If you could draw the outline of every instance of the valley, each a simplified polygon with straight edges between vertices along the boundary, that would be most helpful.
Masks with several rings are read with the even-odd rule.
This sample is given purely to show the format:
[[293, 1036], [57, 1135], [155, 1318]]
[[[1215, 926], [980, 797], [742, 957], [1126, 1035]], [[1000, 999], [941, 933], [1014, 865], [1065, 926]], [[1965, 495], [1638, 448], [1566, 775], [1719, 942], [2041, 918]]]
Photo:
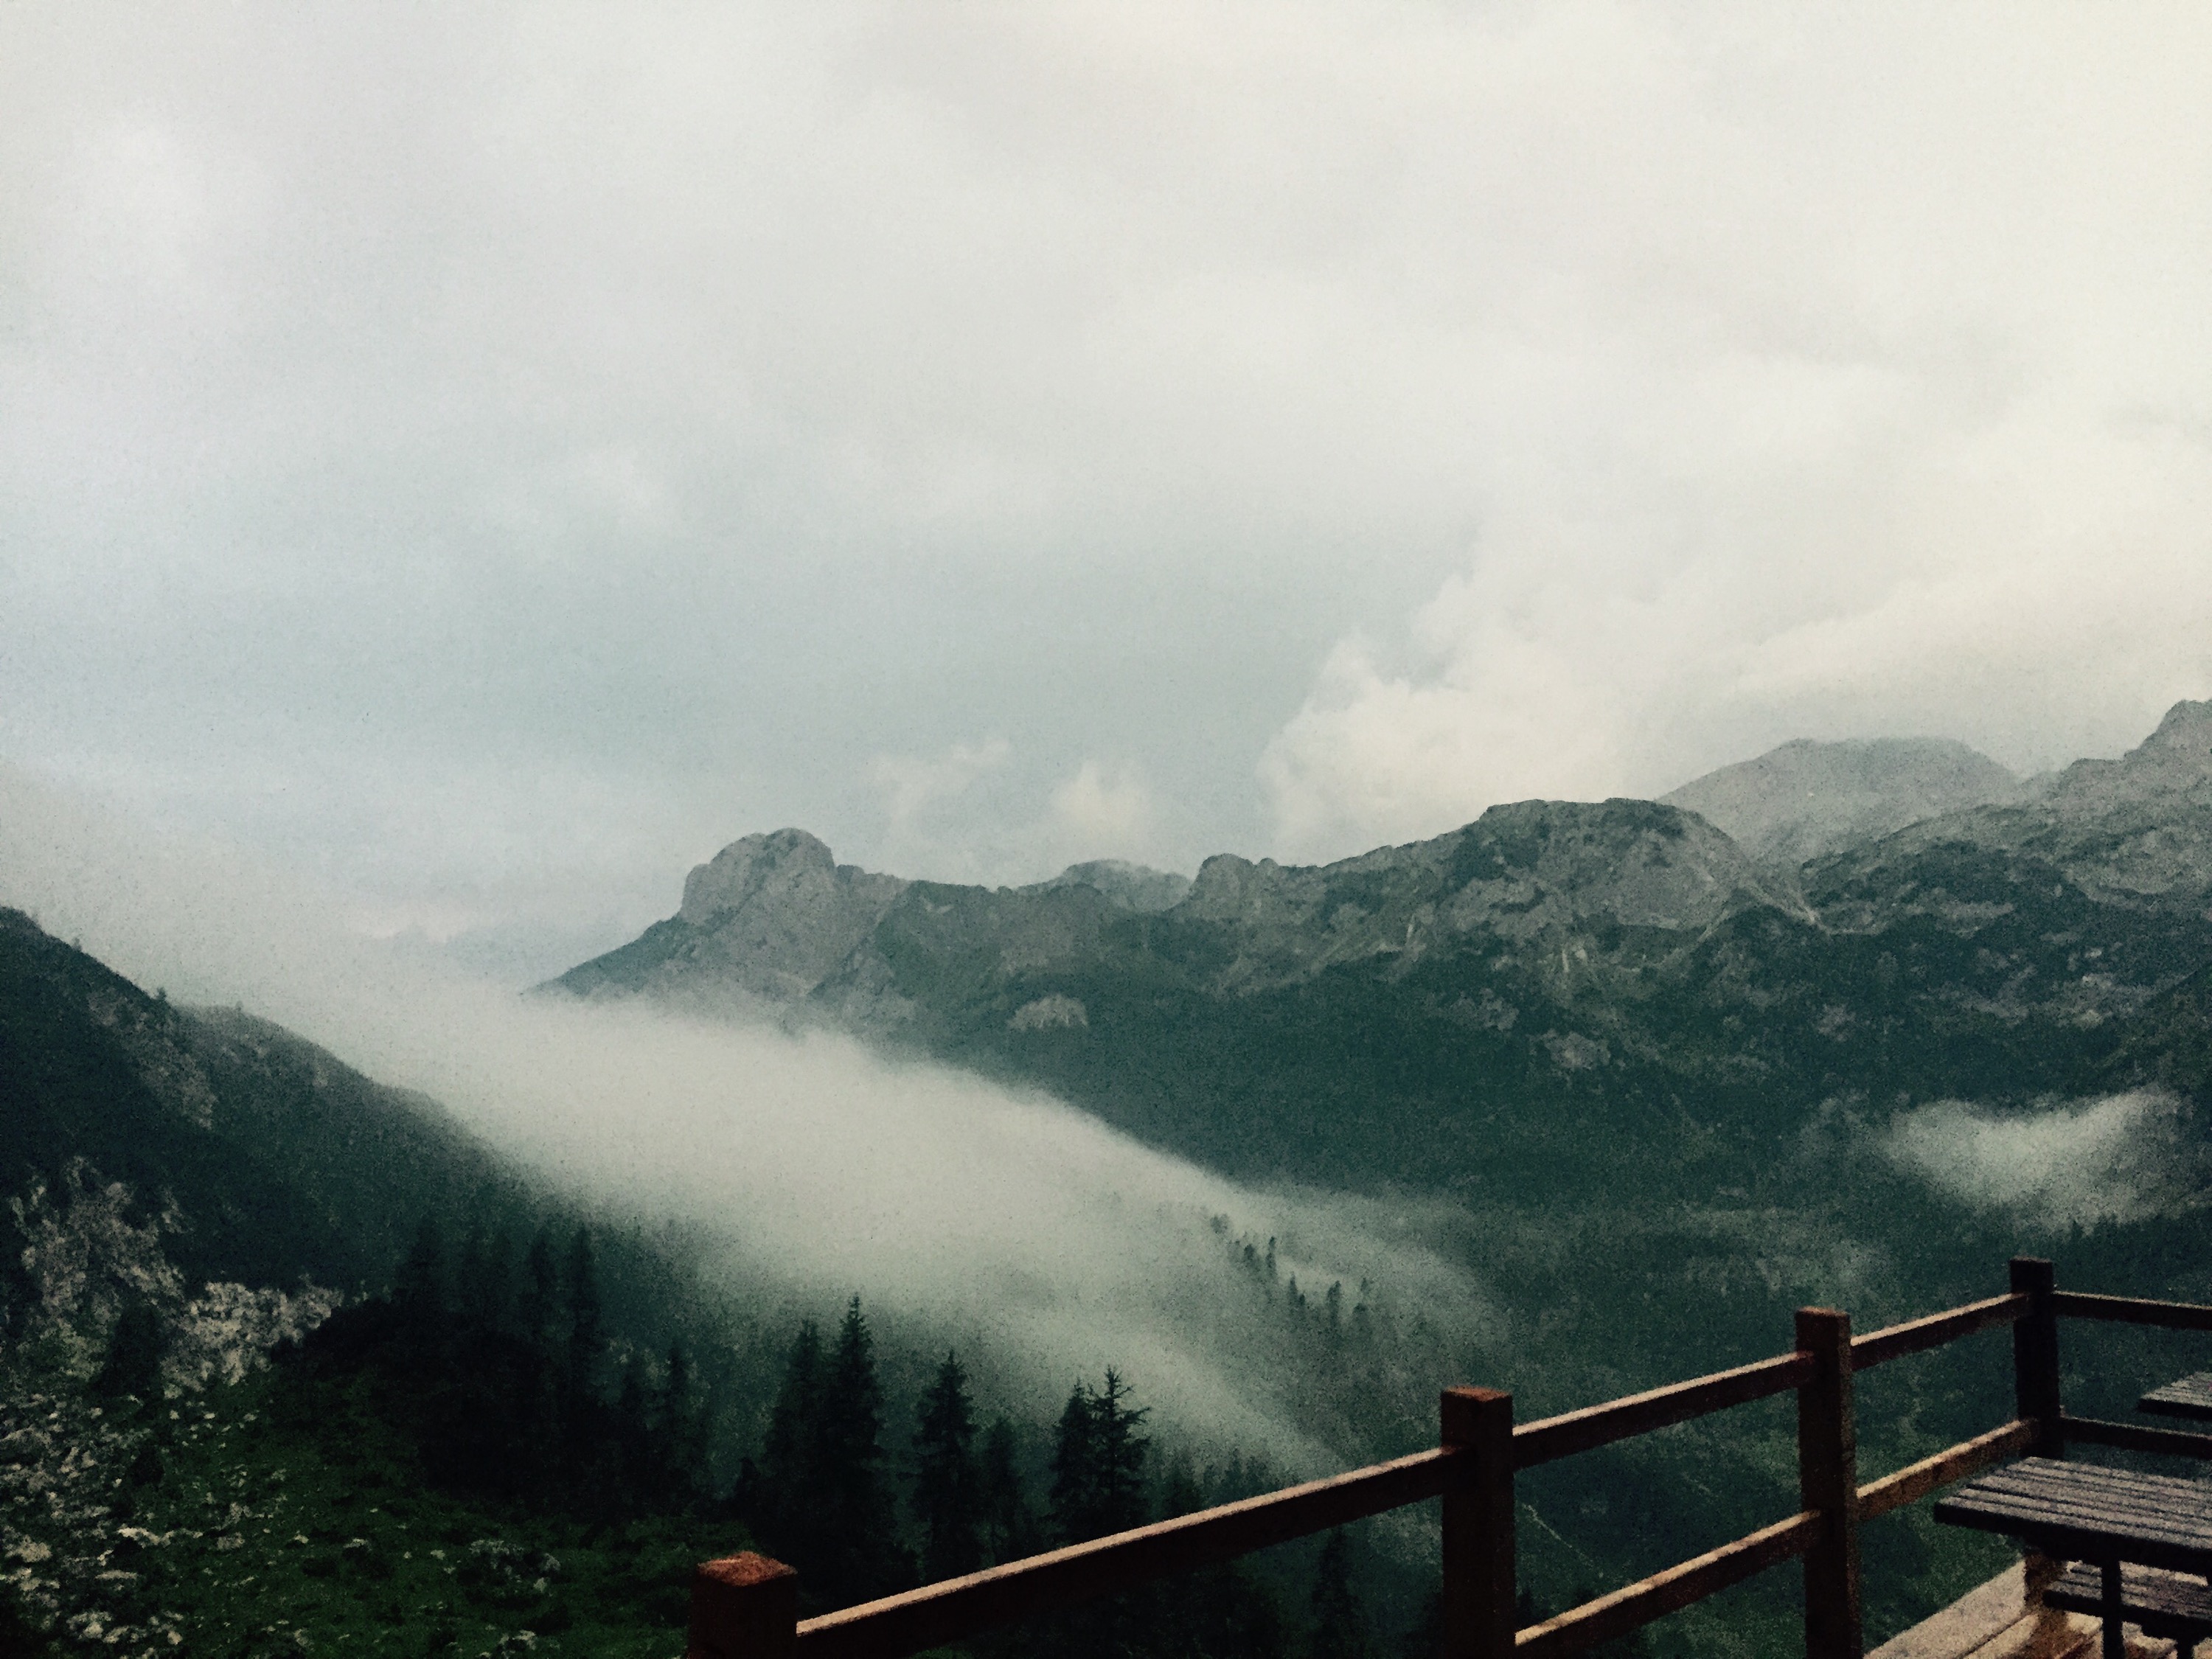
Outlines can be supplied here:
[[[802, 830], [744, 836], [691, 873], [677, 914], [538, 990], [533, 1009], [641, 1007], [683, 1022], [856, 1039], [877, 1054], [1055, 1097], [1146, 1147], [1316, 1219], [1350, 1206], [1378, 1238], [1393, 1228], [1480, 1291], [1480, 1310], [1429, 1306], [1430, 1285], [1316, 1273], [1316, 1241], [1133, 1209], [1118, 1225], [1133, 1255], [1173, 1235], [1194, 1322], [1258, 1370], [1312, 1445], [1346, 1465], [1431, 1443], [1436, 1388], [1467, 1380], [1511, 1388], [1528, 1418], [1775, 1352], [1798, 1304], [1847, 1306], [1863, 1328], [1991, 1292], [2012, 1253], [2054, 1255], [2067, 1284], [2197, 1300], [2212, 1291], [2202, 1111], [2212, 1089], [2212, 705], [2181, 703], [2128, 756], [2021, 781], [1957, 746], [1795, 745], [1652, 801], [1517, 802], [1443, 836], [1311, 868], [1218, 855], [1190, 877], [1097, 862], [1024, 888], [963, 886], [859, 871]], [[680, 1228], [653, 1225], [246, 1010], [173, 1006], [12, 912], [0, 914], [0, 1162], [17, 1239], [5, 1253], [5, 1523], [16, 1644], [152, 1652], [656, 1652], [679, 1616], [657, 1577], [788, 1524], [758, 1481], [806, 1410], [800, 1323], [868, 1315], [865, 1465], [887, 1583], [919, 1569], [918, 1417], [949, 1342], [963, 1345], [975, 1456], [996, 1433], [1006, 1550], [1067, 1535], [1054, 1470], [1111, 1379], [1066, 1361], [1071, 1416], [1056, 1425], [1009, 1381], [1023, 1364], [863, 1283], [809, 1302]], [[1555, 1605], [1767, 1520], [1788, 1498], [1790, 1422], [1765, 1408], [1532, 1478], [1524, 1574], [1533, 1604]], [[2005, 1383], [1994, 1347], [1869, 1380], [1862, 1459], [1887, 1468], [1979, 1428]], [[1994, 1547], [1935, 1528], [1920, 1504], [1869, 1531], [1872, 1622], [1893, 1630], [1988, 1572]], [[1218, 1501], [1286, 1478], [1255, 1447], [1156, 1413], [1131, 1514]], [[1318, 1558], [1297, 1549], [1213, 1585], [1218, 1654], [1306, 1652], [1322, 1627], [1304, 1599]], [[1369, 1524], [1344, 1565], [1370, 1649], [1418, 1656], [1432, 1539]], [[1644, 1650], [1753, 1654], [1792, 1620], [1789, 1586], [1763, 1582], [1646, 1633]], [[2144, 1355], [2124, 1344], [2068, 1356], [2069, 1399], [2113, 1396]], [[496, 1479], [452, 1449], [452, 1422], [532, 1423]], [[156, 1369], [118, 1384], [126, 1315], [161, 1334]], [[1157, 1385], [1141, 1352], [1111, 1357], [1141, 1411]], [[246, 1582], [283, 1588], [283, 1619], [238, 1613]], [[492, 1354], [516, 1391], [465, 1407]], [[406, 1336], [409, 1305], [450, 1337]]]

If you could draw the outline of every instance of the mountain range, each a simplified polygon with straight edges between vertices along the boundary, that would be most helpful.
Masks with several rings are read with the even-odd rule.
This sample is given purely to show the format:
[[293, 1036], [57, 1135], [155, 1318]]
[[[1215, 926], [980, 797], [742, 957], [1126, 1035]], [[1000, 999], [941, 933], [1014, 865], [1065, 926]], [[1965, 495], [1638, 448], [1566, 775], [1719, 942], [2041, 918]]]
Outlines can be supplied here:
[[[690, 873], [678, 913], [538, 994], [653, 1002], [696, 1015], [846, 1030], [882, 1048], [1048, 1089], [1134, 1135], [1237, 1176], [1325, 1189], [1457, 1256], [1494, 1303], [1482, 1352], [1446, 1356], [1413, 1306], [1404, 1340], [1435, 1370], [1512, 1387], [1534, 1410], [1559, 1409], [1774, 1352], [1795, 1304], [1832, 1301], [1872, 1323], [1986, 1294], [2015, 1249], [2059, 1255], [2068, 1285], [2212, 1300], [2212, 1250], [2201, 1241], [2204, 1104], [2212, 1091], [2212, 703], [2181, 703], [2130, 754], [2024, 781], [1955, 744], [1794, 744], [1652, 800], [1513, 802], [1443, 836], [1314, 867], [1218, 855], [1189, 877], [1101, 860], [1022, 888], [936, 884], [856, 869], [801, 830], [744, 836]], [[385, 1087], [242, 1009], [179, 1008], [0, 909], [0, 1170], [25, 1248], [0, 1254], [0, 1426], [48, 1425], [39, 1480], [68, 1453], [26, 1332], [55, 1318], [55, 1286], [76, 1270], [35, 1253], [112, 1211], [174, 1261], [171, 1301], [214, 1282], [395, 1291], [348, 1316], [362, 1330], [422, 1279], [426, 1218], [465, 1240], [453, 1285], [507, 1279], [521, 1240], [574, 1232], [580, 1215], [419, 1096]], [[314, 1395], [293, 1370], [208, 1402], [204, 1448], [160, 1442], [191, 1480], [240, 1480], [219, 1442], [258, 1447], [269, 1504], [298, 1468], [329, 1488], [240, 1554], [276, 1607], [345, 1589], [356, 1636], [398, 1619], [380, 1571], [415, 1571], [399, 1504], [361, 1510], [356, 1491], [437, 1479], [403, 1437], [362, 1463], [359, 1425], [407, 1422], [343, 1346], [323, 1346]], [[1553, 1598], [1664, 1565], [1686, 1528], [1746, 1530], [1788, 1504], [1789, 1425], [1686, 1430], [1528, 1476], [1526, 1576]], [[641, 1361], [681, 1334], [705, 1345], [723, 1463], [752, 1453], [773, 1376], [758, 1344], [689, 1289], [690, 1268], [638, 1234], [594, 1228], [608, 1340], [628, 1355], [620, 1398], [645, 1398]], [[713, 1523], [701, 1512], [644, 1555], [593, 1521], [561, 1547], [606, 1594], [532, 1583], [431, 1589], [459, 1629], [557, 1613], [605, 1651], [653, 1650], [654, 1606]], [[1948, 1351], [1891, 1373], [1862, 1427], [1866, 1468], [1889, 1468], [1987, 1425], [1988, 1388], [1972, 1354]], [[1893, 1630], [1995, 1569], [1916, 1508], [1865, 1534], [1876, 1625]], [[1236, 1273], [1325, 1360], [1302, 1387], [1360, 1397], [1376, 1454], [1407, 1449], [1431, 1431], [1346, 1367], [1333, 1300], [1306, 1299], [1246, 1240]], [[137, 1595], [92, 1570], [137, 1534], [106, 1496], [40, 1547], [84, 1579], [41, 1567], [46, 1621], [116, 1617]], [[1763, 1652], [1795, 1617], [1773, 1586], [1683, 1626], [1684, 1651]], [[2123, 1410], [2135, 1355], [2069, 1350], [2069, 1402]], [[450, 1500], [447, 1543], [479, 1553], [541, 1522]], [[138, 1532], [197, 1541], [170, 1577], [206, 1576], [230, 1534]], [[198, 1491], [163, 1487], [157, 1458], [132, 1498], [149, 1516]], [[86, 1425], [108, 1409], [86, 1361], [68, 1386]], [[283, 1445], [248, 1434], [258, 1414], [289, 1400]], [[237, 1587], [209, 1597], [207, 1620], [228, 1617]], [[39, 1494], [13, 1475], [18, 1522]]]
[[833, 1024], [891, 1047], [1048, 1086], [1133, 1133], [1243, 1176], [1510, 1192], [1575, 1185], [1601, 1164], [1695, 1164], [1722, 1185], [1753, 1181], [1823, 1102], [1849, 1102], [1875, 1118], [1953, 1096], [2000, 1109], [2130, 1085], [2156, 1069], [2170, 1088], [2195, 1085], [2148, 1037], [2212, 959], [2212, 703], [2182, 702], [2120, 760], [2081, 762], [2032, 786], [1957, 744], [1794, 744], [1653, 800], [1514, 802], [1444, 836], [1310, 868], [1216, 855], [1188, 882], [1126, 866], [1079, 866], [1052, 882], [1013, 890], [903, 879], [838, 864], [823, 842], [797, 829], [744, 837], [691, 872], [678, 914], [541, 988], [586, 998], [641, 997], [695, 1012]]

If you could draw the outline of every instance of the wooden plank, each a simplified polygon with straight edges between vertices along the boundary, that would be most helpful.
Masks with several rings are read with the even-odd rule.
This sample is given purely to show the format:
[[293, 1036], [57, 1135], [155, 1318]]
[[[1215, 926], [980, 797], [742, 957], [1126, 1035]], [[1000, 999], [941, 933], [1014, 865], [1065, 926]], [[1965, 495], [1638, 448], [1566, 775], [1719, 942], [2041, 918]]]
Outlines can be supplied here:
[[1893, 1359], [1928, 1350], [1990, 1327], [2014, 1322], [2030, 1311], [2029, 1297], [2009, 1293], [1892, 1326], [1853, 1339], [1853, 1368], [1859, 1372]]
[[1822, 1518], [1808, 1510], [1517, 1632], [1515, 1649], [1519, 1659], [1549, 1659], [1612, 1640], [1806, 1551], [1819, 1534]]
[[1910, 1504], [1942, 1486], [1969, 1477], [2025, 1451], [2034, 1438], [2035, 1425], [2017, 1419], [1996, 1430], [1954, 1445], [1859, 1488], [1859, 1514], [1862, 1521], [1875, 1518]]
[[2042, 1456], [2057, 1457], [2063, 1447], [2060, 1433], [2061, 1383], [2055, 1311], [2055, 1269], [2047, 1259], [2014, 1257], [2009, 1263], [2010, 1291], [2028, 1299], [2030, 1308], [2013, 1327], [2016, 1417], [2036, 1425], [2033, 1450]]
[[1805, 1647], [1808, 1659], [1859, 1659], [1864, 1650], [1862, 1625], [1852, 1343], [1849, 1314], [1834, 1309], [1803, 1308], [1795, 1316], [1797, 1350], [1814, 1361], [1814, 1375], [1797, 1394], [1801, 1509], [1821, 1516], [1821, 1528], [1803, 1558]]
[[[2193, 1640], [2212, 1632], [2212, 1591], [2203, 1583], [2188, 1577], [2124, 1564], [2122, 1572], [2122, 1612], [2127, 1620], [2142, 1626], [2148, 1634], [2172, 1637], [2180, 1635]], [[2101, 1612], [2102, 1573], [2094, 1564], [2080, 1563], [2070, 1567], [2044, 1592], [2044, 1604], [2068, 1611]]]
[[2077, 1292], [2057, 1291], [2052, 1297], [2056, 1312], [2065, 1316], [2152, 1326], [2165, 1328], [2212, 1331], [2212, 1306]]
[[1692, 1419], [1799, 1388], [1812, 1376], [1813, 1362], [1808, 1355], [1793, 1352], [1520, 1425], [1514, 1430], [1516, 1467], [1528, 1468]]
[[1455, 1477], [1461, 1452], [1438, 1447], [1389, 1462], [1030, 1558], [809, 1620], [797, 1626], [797, 1643], [803, 1659], [892, 1659], [964, 1638], [976, 1632], [1200, 1567], [1441, 1495]]
[[2016, 1537], [2057, 1557], [2107, 1560], [2119, 1555], [2148, 1565], [2200, 1573], [2212, 1567], [2212, 1514], [2208, 1514], [2202, 1488], [2193, 1481], [2043, 1458], [2030, 1458], [1990, 1474], [1936, 1504], [1938, 1520]]
[[1510, 1393], [1476, 1387], [1446, 1389], [1440, 1399], [1441, 1440], [1461, 1453], [1460, 1474], [1443, 1492], [1442, 1526], [1443, 1652], [1445, 1659], [1509, 1659], [1513, 1651], [1517, 1571], [1514, 1480], [1513, 1399]]
[[[2114, 1532], [2112, 1528], [2045, 1522], [2032, 1515], [1992, 1513], [1985, 1516], [1938, 1515], [1948, 1522], [2017, 1538], [2053, 1555], [2066, 1559], [2093, 1559], [2110, 1555], [2114, 1547]], [[2145, 1565], [2204, 1576], [2212, 1567], [2212, 1550], [2176, 1541], [2169, 1537], [2130, 1536], [2125, 1546], [2130, 1559]]]
[[2097, 1445], [2212, 1461], [2212, 1434], [2064, 1415], [2061, 1419], [2063, 1433], [2067, 1442]]
[[2212, 1419], [2212, 1372], [2200, 1372], [2185, 1376], [2141, 1395], [2136, 1409], [2146, 1413], [2177, 1416], [2197, 1420]]

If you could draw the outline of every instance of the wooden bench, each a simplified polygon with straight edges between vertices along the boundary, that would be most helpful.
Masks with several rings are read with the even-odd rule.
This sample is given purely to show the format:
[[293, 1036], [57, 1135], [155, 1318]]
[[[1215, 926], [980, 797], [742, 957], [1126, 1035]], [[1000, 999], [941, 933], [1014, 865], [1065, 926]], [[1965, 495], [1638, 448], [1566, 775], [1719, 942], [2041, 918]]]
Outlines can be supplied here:
[[[2129, 1564], [2122, 1569], [2122, 1613], [2126, 1621], [2138, 1626], [2147, 1635], [2174, 1640], [2180, 1655], [2193, 1655], [2196, 1642], [2212, 1634], [2212, 1588], [2201, 1579]], [[2103, 1613], [2102, 1570], [2096, 1563], [2075, 1562], [2046, 1588], [2042, 1599], [2046, 1607], [2095, 1615]]]

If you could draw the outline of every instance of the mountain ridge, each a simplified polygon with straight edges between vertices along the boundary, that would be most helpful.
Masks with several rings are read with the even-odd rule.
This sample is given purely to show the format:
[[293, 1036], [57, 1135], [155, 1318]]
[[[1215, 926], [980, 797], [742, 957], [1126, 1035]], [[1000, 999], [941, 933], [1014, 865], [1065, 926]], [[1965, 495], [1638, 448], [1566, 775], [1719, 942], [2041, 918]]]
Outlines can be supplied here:
[[[1219, 854], [1164, 908], [1123, 908], [1083, 884], [993, 889], [846, 874], [813, 836], [747, 837], [743, 861], [797, 860], [818, 888], [850, 893], [833, 968], [775, 994], [744, 961], [750, 940], [782, 937], [769, 914], [693, 908], [540, 988], [550, 994], [647, 997], [702, 1014], [837, 1026], [884, 1045], [1053, 1089], [1126, 1130], [1240, 1176], [1497, 1187], [1523, 1177], [1563, 1187], [1591, 1160], [1676, 1168], [1709, 1158], [1711, 1180], [1742, 1181], [1828, 1101], [2035, 1100], [2111, 1079], [2129, 1025], [2212, 958], [2203, 896], [2212, 885], [2212, 839], [2197, 826], [2212, 787], [2212, 705], [2181, 704], [2126, 757], [2071, 767], [2031, 801], [1968, 805], [1864, 839], [1790, 870], [1761, 860], [1694, 811], [1650, 800], [1505, 803], [1445, 835], [1310, 867]], [[786, 891], [766, 876], [748, 894]]]

